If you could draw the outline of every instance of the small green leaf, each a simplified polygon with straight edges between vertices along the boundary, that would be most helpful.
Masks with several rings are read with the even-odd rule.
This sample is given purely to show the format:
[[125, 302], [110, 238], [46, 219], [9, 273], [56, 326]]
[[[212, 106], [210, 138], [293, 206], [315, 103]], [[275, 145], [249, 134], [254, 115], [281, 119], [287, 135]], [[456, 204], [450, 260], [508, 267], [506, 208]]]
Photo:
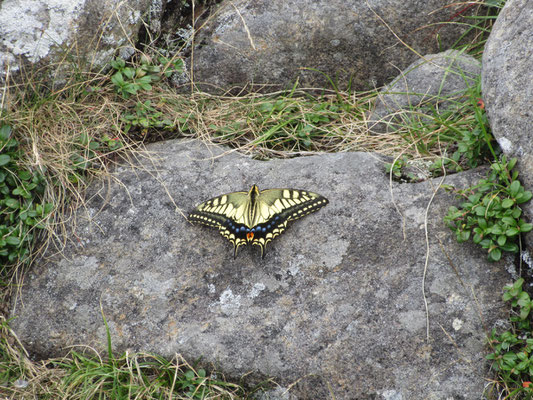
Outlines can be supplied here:
[[522, 307], [527, 306], [529, 305], [531, 301], [530, 298], [529, 294], [526, 292], [521, 292], [518, 297], [518, 302], [517, 304]]
[[19, 208], [19, 202], [15, 199], [11, 198], [7, 198], [5, 201], [5, 205], [9, 207], [10, 208], [16, 209]]
[[533, 197], [533, 193], [530, 191], [525, 191], [523, 192], [518, 194], [516, 198], [517, 203], [520, 204], [524, 203], [528, 201]]
[[10, 156], [6, 154], [2, 154], [1, 156], [0, 154], [0, 166], [6, 165], [7, 164], [11, 161], [11, 157]]
[[512, 197], [514, 197], [518, 194], [521, 187], [521, 185], [519, 181], [516, 180], [512, 182], [509, 189], [510, 189], [510, 193]]
[[88, 134], [84, 132], [82, 132], [79, 137], [80, 144], [82, 144], [84, 146], [88, 145], [90, 140]]
[[483, 248], [488, 248], [492, 245], [492, 241], [489, 239], [485, 239], [481, 241], [480, 244]]
[[520, 311], [520, 319], [522, 320], [526, 320], [526, 319], [530, 313], [531, 309], [530, 307], [522, 307]]
[[509, 208], [513, 206], [514, 204], [514, 200], [509, 198], [503, 200], [502, 205], [503, 208]]
[[53, 210], [54, 206], [52, 203], [47, 203], [45, 204], [44, 213], [47, 214], [48, 214]]
[[32, 173], [26, 170], [22, 170], [18, 172], [18, 176], [20, 180], [26, 181], [30, 180], [32, 177]]
[[504, 301], [508, 301], [512, 299], [513, 298], [512, 294], [508, 291], [505, 291], [502, 297]]
[[503, 223], [507, 224], [509, 226], [515, 226], [517, 222], [514, 218], [508, 217], [504, 217], [501, 219]]
[[122, 86], [124, 83], [123, 75], [119, 72], [116, 72], [111, 78], [112, 83], [116, 85], [117, 86]]
[[6, 124], [3, 124], [0, 128], [0, 141], [6, 141], [10, 138], [11, 134], [11, 126]]
[[468, 240], [470, 236], [470, 231], [460, 231], [462, 232], [458, 233], [458, 241], [460, 242], [464, 242]]
[[501, 258], [501, 254], [502, 256], [501, 250], [498, 248], [494, 248], [489, 254], [489, 259], [493, 261], [499, 261]]
[[518, 219], [520, 216], [522, 212], [522, 210], [518, 207], [516, 207], [512, 210], [511, 215], [514, 219]]
[[529, 223], [520, 223], [521, 221], [519, 223], [521, 232], [524, 233], [531, 231], [533, 228], [533, 224]]
[[509, 363], [515, 362], [516, 361], [518, 357], [517, 356], [514, 352], [508, 352], [502, 356], [503, 360]]
[[110, 63], [113, 68], [119, 70], [125, 67], [125, 62], [124, 60], [120, 58], [116, 58], [115, 60], [111, 61], [111, 63]]
[[484, 216], [486, 212], [486, 207], [480, 206], [479, 206], [475, 208], [475, 211], [476, 215], [480, 216]]
[[528, 359], [517, 364], [515, 368], [519, 371], [523, 371], [528, 368], [529, 364], [529, 363]]
[[127, 78], [132, 79], [135, 74], [135, 70], [131, 68], [124, 68], [122, 72]]
[[522, 291], [522, 287], [525, 281], [524, 278], [519, 278], [513, 283], [512, 288], [518, 290], [518, 291]]
[[138, 85], [130, 83], [126, 83], [122, 88], [125, 92], [132, 94], [136, 94], [138, 90]]
[[13, 236], [9, 236], [5, 238], [7, 244], [11, 245], [16, 246], [20, 244], [20, 242], [19, 238]]
[[493, 234], [497, 235], [501, 235], [504, 231], [501, 226], [497, 224], [498, 225], [494, 225], [490, 228], [490, 232]]
[[140, 78], [136, 82], [142, 85], [151, 83], [152, 79], [150, 75], [147, 75]]
[[13, 195], [20, 196], [25, 192], [24, 188], [23, 188], [19, 186], [20, 187], [16, 187], [12, 192]]
[[478, 218], [477, 221], [480, 228], [485, 229], [488, 227], [488, 224], [486, 219], [482, 218]]
[[511, 237], [516, 236], [519, 232], [517, 228], [513, 227], [508, 229], [507, 229], [505, 233], [506, 236]]

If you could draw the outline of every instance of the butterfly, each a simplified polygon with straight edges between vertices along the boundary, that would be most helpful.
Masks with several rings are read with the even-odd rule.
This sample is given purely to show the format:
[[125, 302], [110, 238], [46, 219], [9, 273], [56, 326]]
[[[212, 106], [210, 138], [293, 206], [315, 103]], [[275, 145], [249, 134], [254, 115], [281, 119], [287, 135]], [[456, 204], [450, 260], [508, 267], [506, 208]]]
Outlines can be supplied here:
[[234, 192], [217, 196], [202, 203], [193, 211], [189, 214], [189, 221], [218, 229], [220, 233], [234, 245], [234, 258], [236, 258], [239, 247], [249, 244], [256, 245], [261, 248], [261, 257], [264, 258], [267, 244], [286, 230], [288, 222], [295, 220], [318, 210], [328, 204], [328, 200], [319, 194], [303, 190], [285, 188], [281, 189], [269, 189], [260, 191], [255, 183], [248, 192], [244, 191]]

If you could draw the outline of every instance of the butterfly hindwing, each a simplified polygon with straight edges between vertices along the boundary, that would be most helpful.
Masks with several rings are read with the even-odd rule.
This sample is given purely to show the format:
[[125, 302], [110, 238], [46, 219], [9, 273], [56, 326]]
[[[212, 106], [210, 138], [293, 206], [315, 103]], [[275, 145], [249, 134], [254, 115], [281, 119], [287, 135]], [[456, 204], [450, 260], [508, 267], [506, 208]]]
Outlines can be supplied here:
[[234, 245], [234, 256], [236, 256], [239, 247], [250, 243], [261, 248], [262, 257], [264, 257], [266, 245], [276, 237], [283, 233], [287, 227], [288, 222], [302, 217], [318, 210], [327, 204], [328, 200], [321, 195], [303, 190], [289, 189], [271, 189], [260, 191], [257, 186], [253, 185], [249, 192], [234, 192], [213, 198], [199, 205], [188, 217], [191, 222], [203, 224], [212, 227], [218, 228], [220, 233]]
[[267, 189], [260, 193], [258, 205], [260, 211], [255, 218], [256, 234], [251, 244], [260, 246], [262, 255], [264, 255], [266, 244], [267, 244], [286, 230], [288, 222], [302, 217], [321, 208], [327, 204], [328, 200], [321, 195], [303, 190], [289, 189]]
[[[239, 246], [246, 244], [246, 239], [239, 232], [235, 232], [235, 228], [231, 228], [234, 224], [235, 220], [225, 212], [229, 210], [230, 214], [235, 208], [243, 205], [246, 200], [247, 192], [234, 192], [234, 193], [218, 196], [206, 201], [198, 206], [189, 216], [189, 221], [213, 227], [218, 229], [221, 235], [228, 239], [234, 246], [235, 256]], [[229, 195], [231, 195], [232, 203], [229, 202]]]

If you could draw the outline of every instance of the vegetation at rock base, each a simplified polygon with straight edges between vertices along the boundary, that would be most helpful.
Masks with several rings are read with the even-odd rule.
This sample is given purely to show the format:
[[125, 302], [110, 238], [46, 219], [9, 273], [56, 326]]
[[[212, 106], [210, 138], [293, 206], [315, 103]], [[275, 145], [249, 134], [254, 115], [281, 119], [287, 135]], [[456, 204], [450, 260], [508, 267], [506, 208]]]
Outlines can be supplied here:
[[[108, 74], [81, 72], [72, 65], [72, 78], [60, 89], [50, 92], [38, 75], [27, 74], [23, 84], [7, 85], [0, 109], [0, 281], [2, 304], [15, 292], [23, 274], [38, 255], [51, 246], [53, 236], [57, 245], [70, 240], [65, 227], [74, 211], [83, 204], [83, 191], [92, 179], [105, 174], [117, 162], [131, 162], [141, 156], [144, 143], [178, 137], [192, 137], [230, 146], [261, 159], [307, 155], [315, 152], [366, 151], [377, 152], [392, 158], [387, 167], [391, 178], [407, 182], [489, 164], [489, 176], [475, 187], [461, 190], [451, 189], [464, 201], [452, 209], [445, 220], [460, 241], [472, 240], [486, 249], [490, 260], [499, 260], [506, 251], [520, 252], [520, 235], [531, 230], [531, 225], [523, 220], [520, 205], [531, 199], [531, 193], [523, 188], [514, 169], [515, 161], [501, 157], [490, 132], [481, 99], [480, 84], [474, 85], [461, 95], [445, 99], [455, 105], [450, 111], [442, 111], [428, 103], [399, 116], [402, 122], [394, 133], [376, 136], [368, 132], [365, 118], [379, 95], [377, 90], [363, 93], [338, 91], [334, 83], [320, 94], [295, 86], [290, 90], [277, 93], [215, 96], [197, 92], [181, 95], [168, 86], [167, 79], [183, 70], [183, 61], [149, 45], [143, 53], [127, 61], [115, 59]], [[124, 354], [115, 358], [110, 349], [106, 357], [74, 349], [65, 357], [37, 362], [32, 360], [9, 327], [6, 307], [0, 305], [0, 397], [23, 399], [90, 399], [94, 398], [185, 399], [227, 399], [250, 398], [255, 390], [230, 383], [219, 373], [197, 367], [177, 356], [172, 361], [148, 354]], [[510, 302], [511, 312], [508, 330], [488, 332], [489, 355], [495, 373], [490, 390], [495, 398], [524, 399], [533, 396], [533, 337], [531, 323], [532, 300], [524, 289], [523, 278], [504, 288], [504, 300]], [[492, 1], [488, 13], [472, 18], [474, 40], [460, 48], [479, 58], [495, 15], [493, 7], [502, 7], [502, 2]]]

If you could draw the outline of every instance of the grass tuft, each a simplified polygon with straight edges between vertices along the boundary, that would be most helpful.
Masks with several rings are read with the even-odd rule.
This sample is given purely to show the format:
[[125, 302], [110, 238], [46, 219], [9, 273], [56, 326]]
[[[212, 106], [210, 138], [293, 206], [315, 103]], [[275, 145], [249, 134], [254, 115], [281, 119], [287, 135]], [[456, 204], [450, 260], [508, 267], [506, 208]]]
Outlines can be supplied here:
[[117, 358], [104, 359], [97, 352], [91, 353], [89, 348], [83, 353], [72, 350], [65, 357], [36, 362], [31, 361], [29, 357], [4, 318], [0, 316], [0, 395], [15, 399], [67, 399], [71, 400], [100, 399], [205, 399], [236, 399], [244, 397], [244, 391], [239, 385], [227, 382], [214, 371], [208, 374], [203, 368], [196, 368], [188, 363], [178, 354], [171, 361], [159, 356], [146, 353], [132, 353], [126, 352]]

